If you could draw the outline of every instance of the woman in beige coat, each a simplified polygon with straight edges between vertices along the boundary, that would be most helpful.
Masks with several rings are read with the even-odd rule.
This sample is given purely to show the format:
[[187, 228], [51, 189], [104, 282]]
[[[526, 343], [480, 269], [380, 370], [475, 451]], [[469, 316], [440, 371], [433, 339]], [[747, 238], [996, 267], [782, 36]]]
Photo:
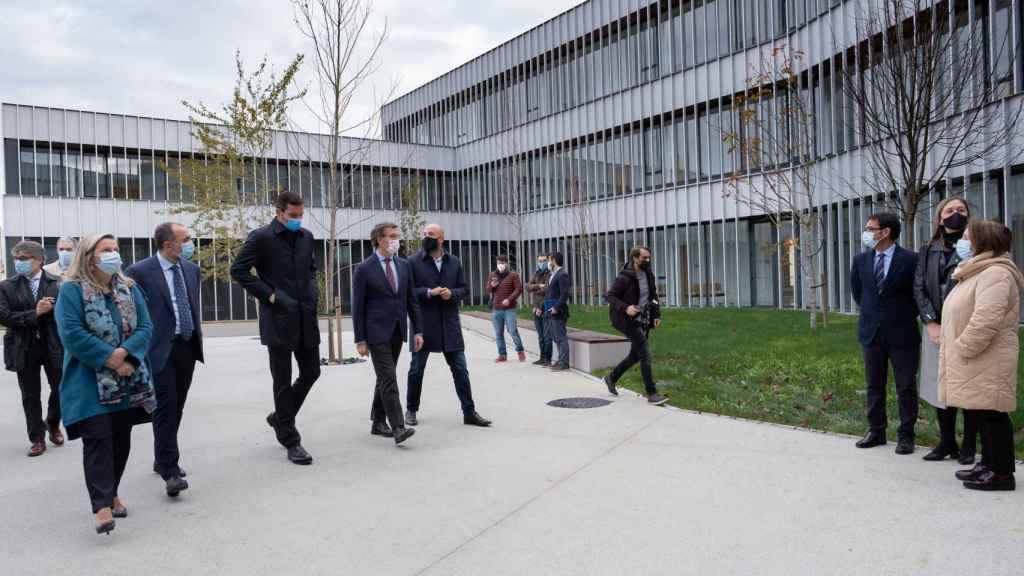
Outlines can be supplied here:
[[1018, 326], [1020, 314], [1020, 290], [1024, 288], [1024, 278], [1009, 255], [1013, 235], [1004, 224], [989, 220], [972, 220], [956, 248], [962, 261], [953, 274], [957, 284], [944, 302], [941, 329], [939, 375], [939, 400], [947, 405], [967, 410], [978, 424], [982, 443], [982, 461], [972, 469], [957, 472], [957, 478], [963, 481], [966, 488], [987, 491], [1015, 489], [1013, 427], [1009, 413], [1015, 410], [1018, 360]]

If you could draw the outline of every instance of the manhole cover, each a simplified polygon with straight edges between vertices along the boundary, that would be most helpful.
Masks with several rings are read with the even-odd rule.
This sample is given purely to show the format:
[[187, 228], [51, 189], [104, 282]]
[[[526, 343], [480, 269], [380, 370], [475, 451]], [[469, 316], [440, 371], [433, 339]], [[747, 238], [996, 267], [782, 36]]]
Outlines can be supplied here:
[[607, 400], [598, 398], [578, 397], [572, 398], [565, 398], [553, 400], [547, 403], [549, 406], [562, 408], [577, 409], [584, 409], [595, 408], [609, 405], [611, 402]]

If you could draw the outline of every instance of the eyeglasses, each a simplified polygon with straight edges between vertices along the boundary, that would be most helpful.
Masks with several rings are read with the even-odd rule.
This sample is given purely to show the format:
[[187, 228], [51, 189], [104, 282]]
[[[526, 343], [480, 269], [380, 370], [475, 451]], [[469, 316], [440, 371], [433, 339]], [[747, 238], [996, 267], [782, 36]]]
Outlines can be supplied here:
[[876, 232], [882, 230], [882, 228], [877, 227], [865, 226], [864, 231], [871, 232]]

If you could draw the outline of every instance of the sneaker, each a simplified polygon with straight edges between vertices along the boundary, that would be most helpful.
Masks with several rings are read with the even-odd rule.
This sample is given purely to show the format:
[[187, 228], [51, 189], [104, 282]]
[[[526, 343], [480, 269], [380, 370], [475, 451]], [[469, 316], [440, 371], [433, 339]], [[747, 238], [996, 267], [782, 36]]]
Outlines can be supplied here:
[[610, 376], [604, 376], [603, 380], [610, 394], [618, 396], [617, 388], [615, 383], [611, 381]]
[[502, 363], [507, 361], [507, 357], [504, 355], [500, 355], [495, 359], [495, 363]]
[[661, 406], [665, 404], [668, 400], [668, 398], [664, 396], [657, 393], [655, 393], [648, 396], [647, 400], [649, 404], [657, 406]]
[[527, 359], [525, 352], [520, 351], [519, 353], [518, 351], [518, 360], [521, 362], [525, 362]]

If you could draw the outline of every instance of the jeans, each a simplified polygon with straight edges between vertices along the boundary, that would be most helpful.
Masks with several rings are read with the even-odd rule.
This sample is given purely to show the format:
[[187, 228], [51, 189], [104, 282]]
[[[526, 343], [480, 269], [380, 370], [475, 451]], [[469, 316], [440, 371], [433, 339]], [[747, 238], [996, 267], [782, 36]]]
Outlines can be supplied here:
[[642, 377], [647, 395], [654, 395], [657, 391], [652, 374], [652, 359], [646, 336], [635, 324], [625, 334], [630, 340], [631, 345], [629, 354], [615, 367], [609, 377], [612, 383], [617, 382], [622, 376], [627, 371], [636, 363], [640, 363]]
[[546, 325], [546, 319], [543, 314], [538, 317], [535, 313], [534, 318], [535, 329], [537, 333], [540, 350], [540, 359], [550, 361], [552, 356], [552, 340]]
[[499, 356], [507, 356], [506, 342], [504, 336], [505, 329], [511, 334], [515, 345], [516, 352], [523, 352], [524, 348], [518, 331], [516, 313], [515, 309], [498, 310], [496, 309], [492, 311], [492, 323], [494, 330]]
[[[443, 354], [452, 374], [456, 391], [464, 414], [469, 415], [475, 411], [465, 354], [463, 350], [456, 351], [445, 351]], [[407, 400], [407, 409], [414, 413], [419, 410], [423, 376], [428, 359], [431, 352], [426, 350], [421, 350], [417, 352], [413, 352], [408, 375]]]

